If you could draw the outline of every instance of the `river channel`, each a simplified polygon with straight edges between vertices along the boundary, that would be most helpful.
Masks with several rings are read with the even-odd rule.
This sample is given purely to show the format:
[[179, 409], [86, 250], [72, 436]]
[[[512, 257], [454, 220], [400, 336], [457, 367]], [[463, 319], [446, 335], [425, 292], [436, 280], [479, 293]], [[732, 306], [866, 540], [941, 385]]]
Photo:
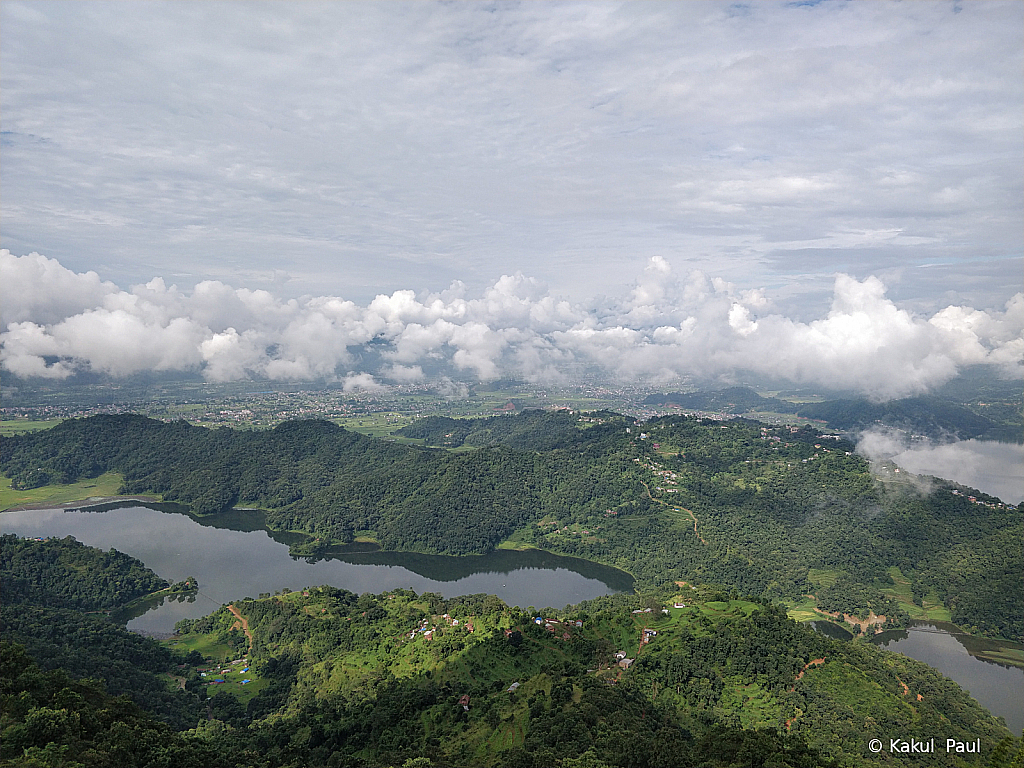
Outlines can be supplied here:
[[622, 571], [575, 558], [557, 556], [540, 550], [517, 551], [501, 550], [482, 556], [448, 557], [408, 553], [367, 551], [368, 547], [338, 548], [321, 559], [291, 557], [287, 545], [305, 537], [266, 531], [259, 513], [232, 512], [212, 518], [196, 518], [188, 514], [130, 504], [74, 510], [27, 510], [0, 513], [0, 531], [24, 537], [75, 537], [79, 542], [105, 550], [113, 547], [142, 561], [147, 567], [172, 583], [194, 575], [200, 584], [199, 594], [192, 600], [164, 600], [126, 622], [129, 630], [152, 634], [169, 634], [179, 619], [204, 617], [227, 602], [266, 593], [327, 584], [357, 593], [379, 593], [396, 588], [411, 588], [418, 593], [437, 592], [447, 597], [477, 593], [495, 594], [508, 604], [523, 607], [560, 607], [607, 594], [633, 590], [633, 577]]

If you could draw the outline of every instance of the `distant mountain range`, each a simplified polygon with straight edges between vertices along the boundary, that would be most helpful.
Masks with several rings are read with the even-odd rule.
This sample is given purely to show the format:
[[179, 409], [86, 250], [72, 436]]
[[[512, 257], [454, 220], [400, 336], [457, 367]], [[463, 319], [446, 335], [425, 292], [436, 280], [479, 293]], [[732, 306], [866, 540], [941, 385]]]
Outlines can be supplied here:
[[882, 425], [934, 438], [954, 437], [960, 439], [978, 438], [1020, 442], [1024, 439], [1019, 425], [1009, 421], [1000, 422], [979, 414], [962, 404], [938, 396], [921, 396], [877, 403], [862, 399], [840, 399], [814, 403], [798, 403], [761, 395], [747, 387], [734, 387], [714, 391], [654, 394], [647, 397], [644, 402], [648, 405], [676, 406], [682, 409], [738, 414], [761, 412], [789, 414], [825, 422], [832, 428], [845, 431], [866, 429], [872, 426]]

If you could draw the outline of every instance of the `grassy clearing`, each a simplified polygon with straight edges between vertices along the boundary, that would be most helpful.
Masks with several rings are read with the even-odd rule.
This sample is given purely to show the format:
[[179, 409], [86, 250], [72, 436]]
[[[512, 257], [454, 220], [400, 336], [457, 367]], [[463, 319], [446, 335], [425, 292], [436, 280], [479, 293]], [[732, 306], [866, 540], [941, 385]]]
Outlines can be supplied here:
[[218, 642], [214, 634], [199, 634], [193, 633], [182, 636], [177, 636], [165, 641], [169, 647], [187, 653], [195, 650], [206, 658], [217, 660], [218, 663], [225, 660], [229, 661], [235, 659], [233, 647], [226, 643]]
[[514, 533], [513, 536], [497, 545], [496, 549], [519, 551], [524, 551], [538, 548], [532, 544], [514, 540]]
[[[421, 438], [410, 438], [393, 434], [398, 430], [412, 423], [417, 418], [393, 412], [380, 412], [350, 417], [333, 419], [335, 423], [349, 430], [368, 436], [406, 445], [425, 446], [425, 440]], [[448, 448], [448, 452], [462, 452], [478, 450], [472, 446], [461, 446], [454, 448]]]
[[12, 420], [0, 420], [0, 437], [6, 437], [45, 430], [53, 427], [60, 423], [64, 419], [54, 419], [35, 421], [24, 419], [14, 419]]
[[804, 597], [799, 600], [790, 600], [784, 601], [789, 618], [802, 622], [819, 620], [825, 617], [816, 610], [817, 607], [816, 602], [810, 598]]
[[[227, 694], [234, 696], [244, 705], [246, 704], [268, 685], [268, 681], [261, 679], [250, 667], [248, 672], [242, 672], [243, 665], [219, 667], [215, 672], [208, 672], [205, 680], [209, 681], [218, 680], [224, 680], [223, 684], [210, 682], [207, 687], [208, 695]], [[243, 684], [242, 680], [250, 680]], [[229, 672], [223, 672], [226, 668]]]
[[743, 728], [751, 729], [777, 723], [782, 720], [780, 704], [771, 694], [756, 683], [743, 684], [741, 680], [729, 680], [723, 690], [720, 706], [737, 714]]
[[1024, 650], [1018, 648], [1008, 647], [1002, 647], [997, 650], [988, 650], [974, 651], [971, 655], [996, 663], [1014, 666], [1020, 668], [1024, 668]]
[[415, 418], [390, 411], [385, 411], [349, 417], [333, 419], [334, 422], [346, 429], [377, 438], [385, 437], [393, 439], [397, 442], [404, 442], [412, 444], [422, 444], [422, 440], [412, 440], [392, 436], [393, 432], [412, 423]]
[[[206, 683], [208, 696], [223, 693], [232, 695], [245, 705], [270, 683], [257, 674], [255, 670], [243, 663], [235, 664], [229, 663], [238, 657], [238, 653], [230, 644], [218, 642], [216, 634], [190, 634], [173, 637], [163, 642], [169, 647], [185, 653], [196, 651], [209, 661], [198, 667]], [[224, 680], [220, 683], [214, 683], [215, 680]], [[250, 681], [243, 684], [243, 680]]]
[[895, 583], [894, 585], [881, 585], [881, 591], [888, 596], [896, 600], [912, 619], [919, 620], [951, 621], [951, 613], [941, 602], [936, 592], [933, 590], [923, 597], [921, 606], [916, 605], [913, 601], [910, 579], [902, 574], [899, 568], [894, 566], [887, 570]]
[[95, 478], [85, 479], [66, 485], [50, 485], [28, 490], [16, 490], [11, 487], [11, 480], [0, 475], [0, 509], [5, 510], [28, 504], [56, 504], [117, 495], [124, 480], [119, 473], [108, 472]]

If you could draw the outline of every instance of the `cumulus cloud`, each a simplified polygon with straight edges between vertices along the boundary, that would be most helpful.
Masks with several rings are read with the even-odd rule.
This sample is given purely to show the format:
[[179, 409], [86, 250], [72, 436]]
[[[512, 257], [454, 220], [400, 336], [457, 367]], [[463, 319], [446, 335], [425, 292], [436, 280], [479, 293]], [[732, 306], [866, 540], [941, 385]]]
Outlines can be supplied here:
[[948, 306], [929, 316], [916, 314], [892, 302], [881, 279], [836, 275], [830, 309], [823, 317], [801, 322], [775, 311], [768, 290], [744, 288], [697, 270], [680, 276], [666, 259], [655, 256], [632, 284], [622, 286], [621, 296], [577, 304], [552, 295], [543, 283], [522, 274], [501, 276], [474, 298], [460, 284], [438, 294], [399, 290], [361, 305], [332, 295], [282, 299], [270, 294], [206, 280], [187, 292], [156, 278], [123, 291], [92, 272], [78, 274], [39, 254], [17, 257], [4, 249], [0, 254], [5, 293], [2, 340], [4, 368], [20, 376], [60, 379], [82, 370], [122, 377], [144, 371], [197, 371], [213, 382], [250, 378], [341, 381], [347, 390], [379, 388], [381, 380], [406, 383], [437, 377], [489, 380], [508, 375], [540, 382], [564, 381], [582, 370], [598, 370], [614, 380], [668, 382], [686, 376], [715, 377], [747, 370], [801, 383], [849, 388], [882, 399], [923, 392], [952, 378], [962, 366], [993, 363], [1012, 376], [1021, 376], [1024, 351], [1024, 293], [1012, 297], [1001, 311], [985, 311], [965, 306]]
[[367, 373], [353, 373], [345, 377], [343, 384], [343, 392], [366, 391], [372, 391], [381, 389], [382, 385], [376, 381], [372, 375]]

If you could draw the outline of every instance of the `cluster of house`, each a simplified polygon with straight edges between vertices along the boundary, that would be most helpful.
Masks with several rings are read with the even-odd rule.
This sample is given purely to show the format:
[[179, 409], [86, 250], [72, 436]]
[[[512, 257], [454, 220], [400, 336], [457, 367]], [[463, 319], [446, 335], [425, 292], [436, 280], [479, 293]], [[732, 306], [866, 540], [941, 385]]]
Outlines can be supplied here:
[[[590, 535], [592, 531], [587, 529], [584, 529], [580, 531], [572, 531], [568, 525], [557, 529], [558, 521], [542, 521], [536, 524], [543, 528], [551, 526], [557, 526], [552, 532], [555, 533], [563, 533], [572, 534], [579, 533], [583, 535]], [[604, 516], [610, 516], [617, 513], [607, 510]], [[595, 526], [592, 532], [595, 532], [601, 528], [601, 526]]]
[[[562, 629], [561, 638], [567, 641], [571, 639], [571, 635], [566, 628], [582, 628], [583, 624], [581, 620], [572, 620], [563, 622], [557, 619], [546, 619], [540, 616], [535, 616], [533, 620], [535, 624], [540, 625], [553, 634], [557, 634], [558, 630]], [[506, 630], [506, 637], [510, 634], [512, 630]]]
[[[414, 639], [418, 634], [422, 634], [426, 640], [432, 640], [437, 626], [432, 626], [429, 619], [422, 619], [421, 624], [410, 632], [409, 639]], [[460, 620], [452, 617], [448, 613], [441, 615], [440, 620], [449, 626], [456, 627], [460, 626]], [[471, 621], [466, 621], [461, 624], [468, 632], [474, 632], [474, 627]]]
[[[206, 683], [208, 685], [225, 684], [227, 680], [220, 676], [231, 672], [246, 673], [250, 671], [248, 660], [243, 658], [231, 661], [229, 666], [218, 671], [211, 668], [203, 669], [199, 669], [200, 676], [205, 678], [214, 675], [214, 678]], [[244, 679], [239, 682], [243, 685], [252, 682], [251, 679]], [[239, 666], [245, 664], [244, 668], [234, 670], [229, 667], [234, 666]]]
[[972, 503], [987, 506], [991, 508], [1006, 508], [1005, 504], [1001, 502], [996, 503], [983, 501], [972, 495], [967, 495], [956, 489], [951, 489], [951, 495], [962, 496]]
[[[665, 485], [678, 485], [676, 473], [666, 470], [654, 468], [658, 465], [652, 465], [652, 471], [655, 476], [663, 477]], [[655, 490], [671, 493], [677, 493], [679, 492], [677, 488], [665, 488], [659, 485]]]

